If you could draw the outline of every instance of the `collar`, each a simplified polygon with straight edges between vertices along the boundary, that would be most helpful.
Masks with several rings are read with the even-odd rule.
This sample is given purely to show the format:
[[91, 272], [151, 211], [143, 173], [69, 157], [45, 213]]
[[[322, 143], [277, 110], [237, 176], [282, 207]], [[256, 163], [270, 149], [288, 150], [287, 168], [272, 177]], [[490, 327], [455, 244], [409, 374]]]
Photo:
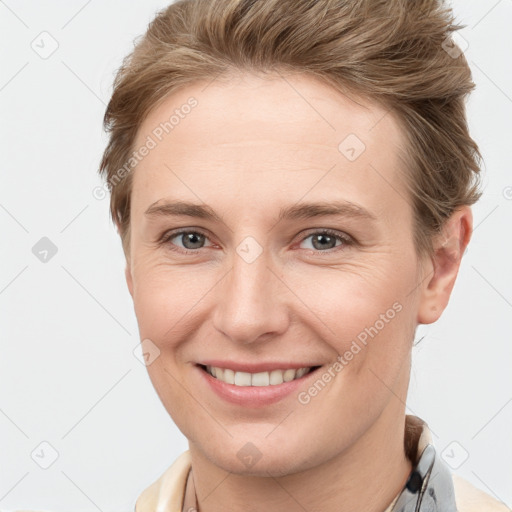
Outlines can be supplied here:
[[[424, 421], [414, 415], [405, 415], [405, 432], [404, 445], [406, 454], [413, 464], [413, 468], [403, 489], [384, 512], [456, 512], [455, 497], [452, 476], [449, 470], [434, 447], [430, 430]], [[185, 512], [198, 511], [191, 467], [190, 451], [186, 451], [179, 456], [172, 465], [162, 474], [160, 478], [144, 491], [137, 500], [134, 512], [169, 512], [180, 511]]]
[[413, 463], [413, 468], [403, 489], [385, 512], [457, 512], [455, 493], [452, 474], [434, 447], [430, 431], [427, 424], [417, 416], [406, 415], [405, 444], [406, 454]]

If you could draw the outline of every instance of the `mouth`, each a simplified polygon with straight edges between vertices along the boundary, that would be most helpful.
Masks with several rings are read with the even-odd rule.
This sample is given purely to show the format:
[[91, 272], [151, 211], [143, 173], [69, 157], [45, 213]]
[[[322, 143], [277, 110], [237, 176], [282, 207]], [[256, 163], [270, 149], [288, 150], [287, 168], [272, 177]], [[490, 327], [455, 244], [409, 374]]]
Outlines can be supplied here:
[[279, 386], [285, 383], [301, 379], [321, 367], [319, 366], [304, 367], [298, 368], [276, 369], [269, 371], [265, 371], [252, 373], [214, 366], [198, 364], [201, 369], [215, 379], [226, 384], [242, 387], [268, 387]]

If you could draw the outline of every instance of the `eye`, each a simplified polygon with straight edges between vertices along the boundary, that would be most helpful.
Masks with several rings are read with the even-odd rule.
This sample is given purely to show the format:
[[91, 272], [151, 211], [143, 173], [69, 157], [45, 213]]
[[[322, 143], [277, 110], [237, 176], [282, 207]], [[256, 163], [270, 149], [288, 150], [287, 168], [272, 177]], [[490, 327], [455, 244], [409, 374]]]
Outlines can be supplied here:
[[198, 249], [205, 247], [205, 241], [208, 240], [207, 236], [199, 231], [191, 230], [182, 230], [180, 231], [166, 232], [158, 242], [163, 245], [168, 245], [170, 249], [187, 253], [191, 253], [198, 252]]
[[[204, 245], [209, 239], [202, 231], [188, 229], [184, 230], [172, 231], [164, 233], [158, 242], [160, 245], [164, 245], [168, 247], [172, 250], [188, 254], [198, 253], [200, 249], [214, 245], [211, 243]], [[311, 233], [302, 239], [301, 244], [311, 238], [311, 246], [304, 248], [315, 252], [330, 252], [340, 247], [339, 251], [346, 246], [353, 245], [354, 241], [349, 235], [332, 230], [326, 229], [322, 229]]]
[[[302, 243], [311, 238], [311, 247], [306, 247], [306, 249], [310, 249], [316, 252], [329, 252], [337, 247], [351, 245], [353, 242], [349, 236], [329, 229], [324, 229], [311, 233], [302, 239]], [[335, 244], [339, 241], [339, 244]]]

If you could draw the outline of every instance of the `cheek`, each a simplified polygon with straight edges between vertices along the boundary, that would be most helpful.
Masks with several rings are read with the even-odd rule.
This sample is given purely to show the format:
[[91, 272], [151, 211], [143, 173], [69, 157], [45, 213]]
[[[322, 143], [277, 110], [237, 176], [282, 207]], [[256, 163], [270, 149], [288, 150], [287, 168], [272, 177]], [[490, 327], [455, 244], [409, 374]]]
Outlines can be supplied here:
[[325, 332], [326, 338], [332, 338], [343, 349], [348, 342], [362, 333], [364, 338], [365, 329], [376, 324], [379, 331], [387, 330], [393, 324], [400, 324], [405, 314], [401, 314], [405, 309], [405, 305], [411, 302], [409, 295], [414, 286], [412, 278], [414, 270], [411, 265], [401, 265], [399, 271], [392, 262], [386, 263], [381, 260], [360, 264], [354, 264], [335, 267], [291, 269], [283, 275], [283, 279], [300, 300], [304, 306], [304, 311], [309, 311], [309, 317]]
[[[337, 376], [328, 385], [329, 400], [323, 401], [324, 405], [333, 402], [350, 410], [365, 409], [370, 404], [377, 406], [389, 399], [389, 390], [398, 385], [397, 378], [405, 370], [409, 358], [416, 316], [413, 290], [415, 270], [414, 260], [399, 265], [393, 264], [393, 258], [385, 258], [380, 255], [372, 264], [347, 266], [342, 269], [318, 269], [314, 272], [290, 272], [285, 279], [307, 306], [300, 318], [301, 328], [309, 328], [317, 340], [329, 346], [333, 355], [331, 373]], [[314, 400], [316, 390], [303, 390], [307, 395], [304, 400]], [[358, 394], [345, 392], [357, 388]], [[322, 399], [313, 407], [321, 407]]]
[[160, 349], [176, 347], [187, 332], [192, 332], [198, 328], [198, 313], [204, 309], [205, 298], [215, 285], [217, 272], [212, 269], [199, 269], [193, 265], [180, 268], [173, 267], [160, 261], [154, 261], [149, 257], [139, 259], [134, 272], [134, 286], [133, 301], [141, 339], [150, 338]]

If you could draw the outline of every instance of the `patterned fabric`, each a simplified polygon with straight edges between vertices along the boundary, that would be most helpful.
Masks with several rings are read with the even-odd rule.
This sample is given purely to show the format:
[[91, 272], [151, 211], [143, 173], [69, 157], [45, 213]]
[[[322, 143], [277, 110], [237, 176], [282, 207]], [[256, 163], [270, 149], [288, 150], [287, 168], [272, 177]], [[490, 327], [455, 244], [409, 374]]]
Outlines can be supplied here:
[[432, 444], [428, 444], [423, 451], [417, 464], [411, 473], [405, 487], [396, 500], [391, 512], [457, 512], [453, 482], [451, 474]]

